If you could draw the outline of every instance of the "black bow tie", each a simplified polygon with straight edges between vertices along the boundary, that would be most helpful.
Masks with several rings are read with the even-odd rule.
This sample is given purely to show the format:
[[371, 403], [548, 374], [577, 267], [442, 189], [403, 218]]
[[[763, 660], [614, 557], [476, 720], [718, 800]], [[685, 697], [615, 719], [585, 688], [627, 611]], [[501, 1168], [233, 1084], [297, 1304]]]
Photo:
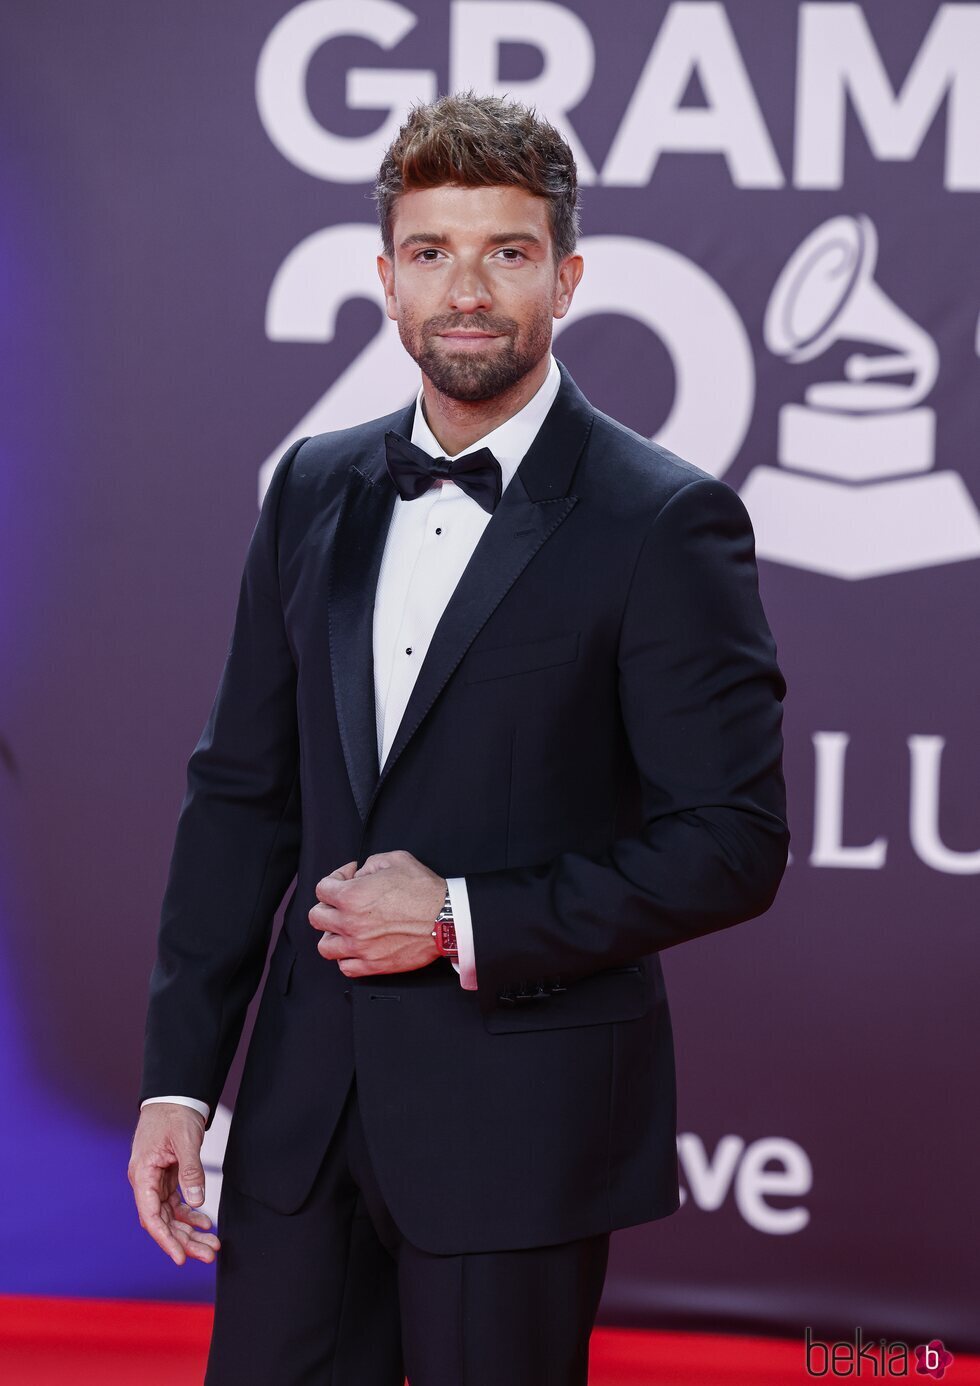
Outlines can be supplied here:
[[403, 500], [417, 499], [438, 480], [451, 480], [487, 511], [492, 514], [502, 495], [502, 472], [500, 464], [489, 448], [483, 448], [450, 461], [443, 457], [433, 458], [422, 449], [396, 432], [388, 431], [385, 435], [386, 462], [389, 473]]

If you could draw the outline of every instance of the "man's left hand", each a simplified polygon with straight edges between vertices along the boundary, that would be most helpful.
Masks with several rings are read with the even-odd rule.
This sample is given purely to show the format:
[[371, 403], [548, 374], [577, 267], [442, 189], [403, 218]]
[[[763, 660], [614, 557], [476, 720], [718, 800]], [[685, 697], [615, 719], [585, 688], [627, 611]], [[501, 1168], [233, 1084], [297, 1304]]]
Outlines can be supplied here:
[[346, 977], [405, 972], [425, 967], [440, 956], [433, 936], [434, 922], [445, 899], [446, 881], [405, 850], [374, 854], [358, 870], [355, 862], [347, 863], [319, 881], [315, 891], [318, 902], [309, 912], [310, 924], [324, 934], [317, 946], [322, 957], [336, 961]]

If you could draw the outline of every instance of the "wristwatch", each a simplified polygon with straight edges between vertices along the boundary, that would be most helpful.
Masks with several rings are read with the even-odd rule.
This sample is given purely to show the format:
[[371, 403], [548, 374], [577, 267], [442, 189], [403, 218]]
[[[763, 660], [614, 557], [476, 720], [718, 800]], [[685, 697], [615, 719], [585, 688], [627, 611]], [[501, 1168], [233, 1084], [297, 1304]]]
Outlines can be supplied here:
[[436, 919], [432, 935], [436, 941], [437, 949], [440, 955], [447, 957], [454, 961], [458, 961], [458, 953], [450, 893], [447, 887], [444, 903]]

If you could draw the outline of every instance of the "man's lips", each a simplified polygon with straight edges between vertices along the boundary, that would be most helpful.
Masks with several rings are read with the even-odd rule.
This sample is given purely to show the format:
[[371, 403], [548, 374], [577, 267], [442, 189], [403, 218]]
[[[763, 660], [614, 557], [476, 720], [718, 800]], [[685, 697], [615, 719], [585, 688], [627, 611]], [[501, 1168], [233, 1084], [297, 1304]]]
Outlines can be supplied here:
[[436, 334], [441, 338], [462, 345], [479, 345], [499, 338], [502, 334], [478, 332], [451, 331], [446, 333]]

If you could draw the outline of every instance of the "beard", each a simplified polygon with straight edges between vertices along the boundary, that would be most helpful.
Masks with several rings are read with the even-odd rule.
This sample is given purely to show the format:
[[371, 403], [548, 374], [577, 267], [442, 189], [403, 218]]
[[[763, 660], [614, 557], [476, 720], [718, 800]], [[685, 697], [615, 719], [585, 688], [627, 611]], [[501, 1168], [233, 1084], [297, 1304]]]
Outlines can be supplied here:
[[[403, 313], [398, 320], [398, 329], [403, 346], [438, 391], [452, 399], [470, 402], [486, 401], [506, 393], [529, 373], [550, 348], [552, 315], [549, 307], [523, 327], [514, 320], [506, 318], [469, 317], [462, 321], [434, 317], [422, 323]], [[484, 331], [503, 334], [503, 338], [487, 343], [486, 349], [470, 348], [459, 350], [441, 345], [437, 334], [454, 330]]]

